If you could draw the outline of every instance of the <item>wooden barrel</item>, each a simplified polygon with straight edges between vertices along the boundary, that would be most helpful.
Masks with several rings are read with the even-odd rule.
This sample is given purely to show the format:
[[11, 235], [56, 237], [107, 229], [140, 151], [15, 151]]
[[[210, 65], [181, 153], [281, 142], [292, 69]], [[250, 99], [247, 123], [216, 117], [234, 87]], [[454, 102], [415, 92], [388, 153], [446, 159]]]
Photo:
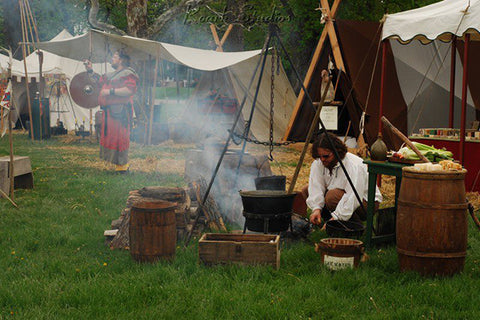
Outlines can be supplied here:
[[466, 170], [458, 171], [444, 171], [422, 172], [412, 167], [403, 168], [402, 180], [398, 202], [396, 229], [396, 238], [399, 261], [401, 271], [416, 271], [423, 275], [441, 275], [448, 276], [461, 272], [464, 266], [467, 246], [467, 221], [466, 214], [467, 206], [464, 181]]
[[129, 232], [130, 242], [130, 252], [133, 259], [139, 262], [154, 262], [160, 259], [172, 260], [175, 256], [176, 242], [176, 220], [175, 213], [176, 203], [159, 200], [151, 200], [143, 201], [141, 200], [134, 203], [131, 209]]

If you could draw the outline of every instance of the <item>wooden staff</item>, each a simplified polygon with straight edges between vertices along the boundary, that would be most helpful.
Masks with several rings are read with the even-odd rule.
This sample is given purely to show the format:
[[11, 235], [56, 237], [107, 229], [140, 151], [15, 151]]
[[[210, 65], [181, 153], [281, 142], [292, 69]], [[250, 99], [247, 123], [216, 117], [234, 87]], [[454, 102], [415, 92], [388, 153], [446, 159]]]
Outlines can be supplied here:
[[387, 127], [396, 135], [403, 141], [419, 156], [422, 161], [426, 163], [431, 163], [406, 136], [399, 130], [390, 123], [385, 117], [386, 116], [381, 116], [381, 120], [385, 126], [386, 127]]
[[4, 192], [1, 188], [0, 190], [0, 194], [8, 200], [14, 207], [18, 208], [18, 205]]

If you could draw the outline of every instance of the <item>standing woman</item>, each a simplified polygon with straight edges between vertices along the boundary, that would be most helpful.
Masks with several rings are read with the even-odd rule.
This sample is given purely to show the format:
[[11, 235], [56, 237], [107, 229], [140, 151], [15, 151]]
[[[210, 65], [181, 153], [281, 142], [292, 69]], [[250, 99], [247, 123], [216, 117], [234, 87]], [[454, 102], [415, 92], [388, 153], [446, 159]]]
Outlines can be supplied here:
[[119, 50], [112, 55], [111, 65], [114, 71], [101, 76], [93, 73], [91, 61], [85, 60], [86, 71], [93, 77], [97, 78], [101, 87], [99, 95], [99, 103], [103, 112], [103, 120], [101, 129], [100, 148], [100, 158], [116, 165], [115, 171], [119, 173], [125, 173], [129, 170], [128, 152], [129, 148], [131, 124], [133, 115], [133, 96], [136, 92], [139, 78], [135, 71], [130, 66], [130, 57], [123, 50]]

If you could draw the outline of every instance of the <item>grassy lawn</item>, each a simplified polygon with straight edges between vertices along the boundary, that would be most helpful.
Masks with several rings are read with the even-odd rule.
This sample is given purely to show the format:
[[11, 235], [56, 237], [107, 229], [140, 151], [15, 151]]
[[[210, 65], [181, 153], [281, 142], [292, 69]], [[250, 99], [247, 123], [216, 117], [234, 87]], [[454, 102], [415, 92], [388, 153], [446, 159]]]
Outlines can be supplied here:
[[[132, 145], [130, 157], [140, 163], [130, 175], [114, 175], [97, 158], [97, 145], [86, 141], [66, 142], [60, 138], [32, 143], [25, 134], [14, 134], [15, 154], [30, 156], [34, 173], [35, 189], [17, 190], [15, 194], [18, 210], [3, 198], [0, 203], [0, 319], [256, 319], [478, 319], [480, 315], [479, 301], [480, 279], [480, 235], [469, 218], [468, 250], [464, 273], [450, 278], [423, 278], [413, 273], [400, 273], [394, 245], [368, 251], [369, 259], [357, 269], [332, 272], [320, 266], [320, 255], [315, 253], [311, 241], [283, 241], [281, 247], [281, 265], [278, 271], [270, 267], [217, 266], [209, 268], [198, 263], [197, 238], [185, 249], [179, 245], [175, 261], [152, 264], [138, 264], [131, 259], [128, 251], [110, 250], [104, 243], [103, 231], [109, 229], [111, 221], [119, 216], [130, 190], [151, 185], [184, 186], [181, 167], [169, 170], [168, 159], [181, 161], [184, 157], [182, 148], [171, 145], [143, 147]], [[0, 155], [8, 155], [8, 140], [6, 136], [0, 142]], [[311, 239], [317, 239], [326, 235], [318, 231]], [[146, 170], [153, 164], [159, 170]]]

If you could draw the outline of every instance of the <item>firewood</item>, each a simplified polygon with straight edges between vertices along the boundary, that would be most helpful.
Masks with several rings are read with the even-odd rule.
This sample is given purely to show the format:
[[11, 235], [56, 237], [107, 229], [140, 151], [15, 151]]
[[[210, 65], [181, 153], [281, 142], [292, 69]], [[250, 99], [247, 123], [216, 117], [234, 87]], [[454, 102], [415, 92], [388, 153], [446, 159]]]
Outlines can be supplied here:
[[127, 211], [125, 216], [119, 228], [117, 233], [110, 244], [110, 248], [113, 249], [129, 249], [129, 233], [130, 215], [130, 211], [131, 210]]
[[173, 188], [157, 186], [150, 186], [148, 187], [144, 187], [139, 190], [139, 194], [144, 197], [150, 198], [154, 198], [174, 202], [181, 202], [181, 203], [185, 202], [185, 190], [181, 188]]

